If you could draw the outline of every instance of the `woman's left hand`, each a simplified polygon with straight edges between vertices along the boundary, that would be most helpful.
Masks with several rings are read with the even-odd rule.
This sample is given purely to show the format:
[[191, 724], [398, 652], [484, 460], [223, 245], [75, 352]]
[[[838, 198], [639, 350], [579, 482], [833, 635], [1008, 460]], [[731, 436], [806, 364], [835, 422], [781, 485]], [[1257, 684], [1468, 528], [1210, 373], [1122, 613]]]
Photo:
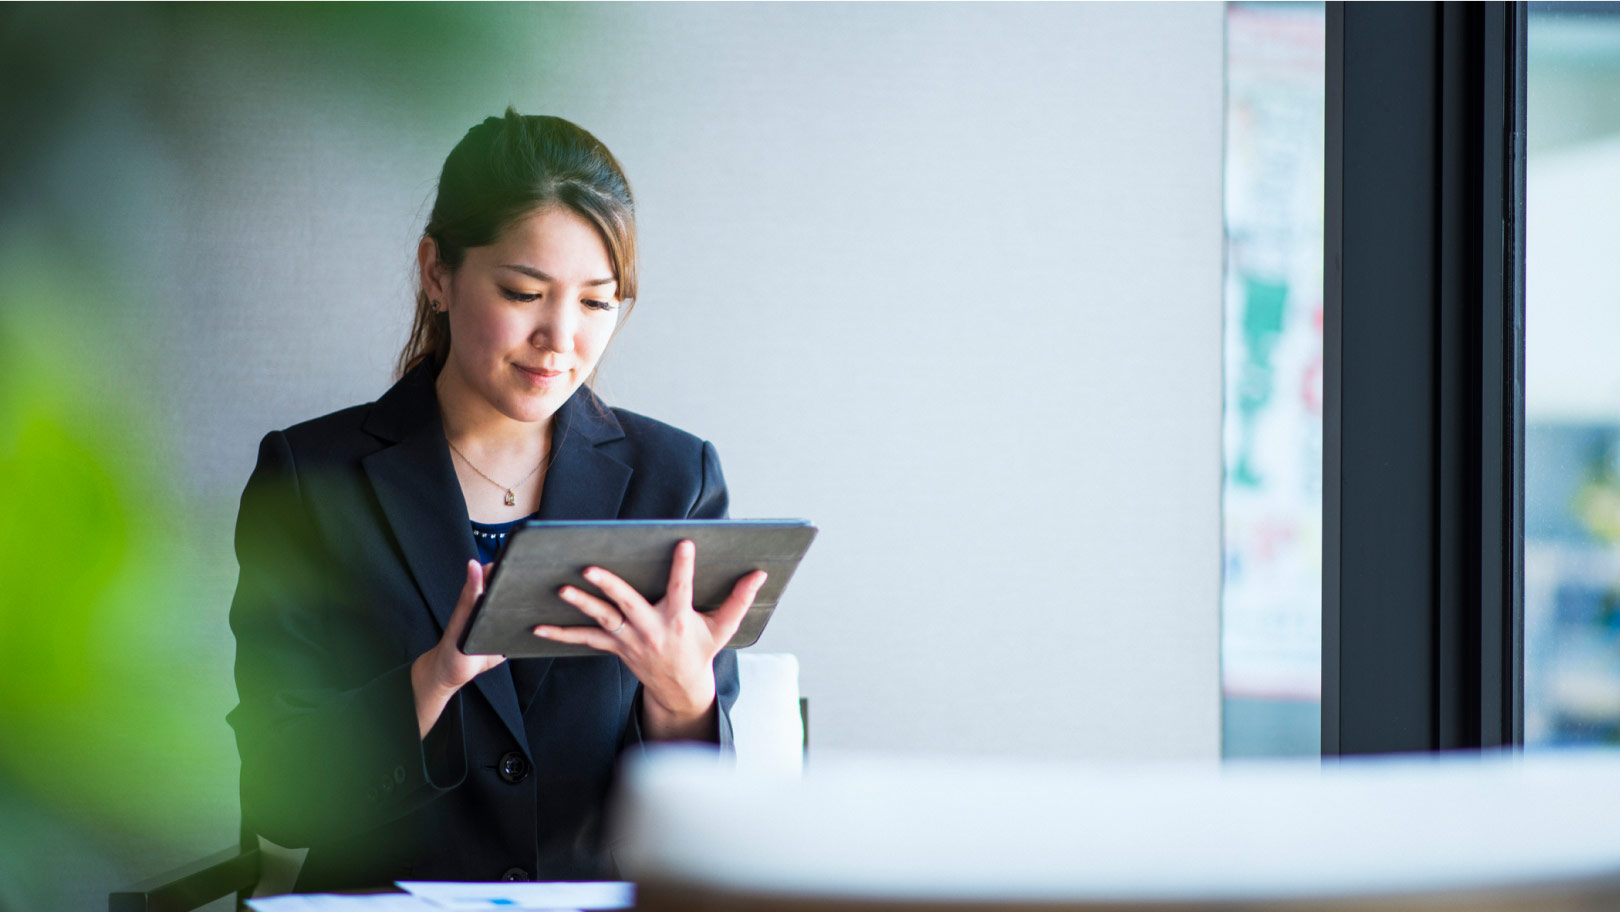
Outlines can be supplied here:
[[654, 605], [618, 576], [598, 567], [587, 568], [582, 575], [610, 598], [610, 602], [568, 585], [559, 590], [562, 598], [598, 623], [599, 627], [560, 627], [545, 625], [535, 628], [534, 634], [556, 642], [584, 645], [620, 657], [643, 685], [643, 711], [650, 738], [663, 739], [713, 737], [716, 693], [713, 659], [734, 635], [766, 578], [765, 571], [755, 571], [738, 580], [728, 598], [713, 612], [697, 612], [693, 606], [693, 579], [696, 556], [694, 543], [687, 539], [676, 546], [666, 594]]

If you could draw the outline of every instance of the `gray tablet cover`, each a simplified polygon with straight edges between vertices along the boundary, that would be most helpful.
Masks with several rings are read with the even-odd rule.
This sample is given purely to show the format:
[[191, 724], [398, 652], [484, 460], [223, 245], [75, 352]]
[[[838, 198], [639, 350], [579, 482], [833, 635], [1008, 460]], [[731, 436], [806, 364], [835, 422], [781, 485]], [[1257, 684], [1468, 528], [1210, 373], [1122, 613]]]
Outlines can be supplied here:
[[499, 553], [484, 592], [462, 636], [460, 647], [466, 654], [497, 654], [513, 657], [558, 657], [602, 654], [587, 647], [544, 640], [532, 634], [535, 625], [594, 626], [595, 622], [557, 596], [561, 586], [570, 585], [600, 596], [600, 591], [579, 575], [587, 566], [601, 566], [624, 579], [652, 603], [663, 598], [676, 544], [685, 538], [695, 542], [694, 608], [703, 612], [717, 608], [741, 576], [760, 568], [770, 574], [728, 647], [742, 648], [756, 643], [791, 577], [818, 530], [803, 520], [733, 520], [621, 521], [532, 521], [514, 530]]

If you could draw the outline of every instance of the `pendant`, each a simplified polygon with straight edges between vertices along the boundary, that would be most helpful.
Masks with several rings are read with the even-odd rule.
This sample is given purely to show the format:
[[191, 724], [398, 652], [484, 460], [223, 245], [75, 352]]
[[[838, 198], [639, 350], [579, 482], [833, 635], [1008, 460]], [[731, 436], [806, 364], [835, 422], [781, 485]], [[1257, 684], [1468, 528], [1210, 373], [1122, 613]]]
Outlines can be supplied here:
[[505, 493], [504, 503], [508, 506], [515, 506], [515, 498], [513, 490], [508, 489]]

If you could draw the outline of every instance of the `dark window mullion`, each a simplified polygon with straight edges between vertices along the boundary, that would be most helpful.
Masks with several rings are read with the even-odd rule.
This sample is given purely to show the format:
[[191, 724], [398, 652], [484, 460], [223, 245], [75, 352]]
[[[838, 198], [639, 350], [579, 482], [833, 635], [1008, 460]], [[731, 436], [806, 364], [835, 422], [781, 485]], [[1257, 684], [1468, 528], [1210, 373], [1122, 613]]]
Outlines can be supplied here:
[[1520, 451], [1522, 376], [1516, 267], [1521, 256], [1522, 139], [1506, 138], [1523, 116], [1518, 97], [1521, 9], [1504, 4], [1329, 4], [1328, 26], [1325, 304], [1323, 750], [1328, 754], [1440, 749], [1512, 742], [1517, 730]]
[[1481, 468], [1478, 491], [1481, 506], [1480, 565], [1481, 604], [1495, 614], [1484, 616], [1479, 646], [1481, 697], [1479, 711], [1481, 745], [1518, 745], [1523, 743], [1523, 512], [1524, 375], [1523, 370], [1523, 238], [1525, 183], [1526, 4], [1518, 3], [1492, 9], [1482, 19], [1482, 84], [1491, 103], [1483, 104], [1478, 143], [1482, 157], [1477, 198], [1495, 203], [1481, 220], [1480, 266], [1483, 312], [1479, 345], [1481, 388]]

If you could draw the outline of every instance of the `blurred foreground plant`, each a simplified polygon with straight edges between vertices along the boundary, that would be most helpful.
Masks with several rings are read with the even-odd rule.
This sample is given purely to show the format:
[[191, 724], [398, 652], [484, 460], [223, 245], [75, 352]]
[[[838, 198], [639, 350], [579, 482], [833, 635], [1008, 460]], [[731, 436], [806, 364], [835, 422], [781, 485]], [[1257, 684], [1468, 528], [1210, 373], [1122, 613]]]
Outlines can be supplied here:
[[205, 605], [193, 582], [178, 572], [192, 525], [169, 484], [147, 474], [152, 444], [151, 406], [120, 371], [92, 355], [80, 328], [61, 325], [61, 315], [84, 310], [59, 306], [74, 292], [46, 260], [24, 263], [14, 250], [0, 258], [0, 631], [0, 803], [33, 810], [0, 816], [0, 906], [48, 893], [56, 886], [42, 882], [72, 869], [71, 847], [35, 837], [41, 829], [89, 834], [104, 845], [183, 843], [185, 834], [235, 825], [197, 783], [231, 776], [236, 760], [219, 710], [224, 695], [199, 686], [187, 626], [224, 623], [224, 607]]

